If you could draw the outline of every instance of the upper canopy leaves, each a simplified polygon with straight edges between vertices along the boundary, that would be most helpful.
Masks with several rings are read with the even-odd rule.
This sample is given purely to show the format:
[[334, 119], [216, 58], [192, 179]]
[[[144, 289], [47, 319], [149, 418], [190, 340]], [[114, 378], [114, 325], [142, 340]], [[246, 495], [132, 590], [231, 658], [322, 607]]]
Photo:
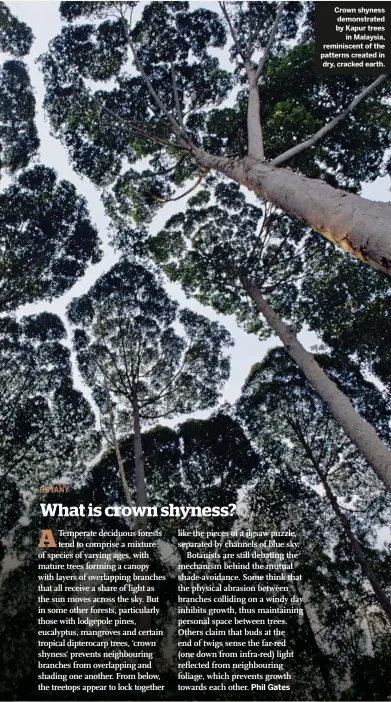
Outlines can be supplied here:
[[12, 477], [23, 481], [24, 490], [33, 485], [35, 490], [40, 480], [47, 478], [53, 479], [73, 472], [82, 465], [84, 458], [90, 459], [98, 447], [94, 416], [88, 403], [82, 394], [73, 387], [70, 352], [62, 343], [66, 335], [64, 327], [58, 316], [45, 312], [38, 315], [23, 318], [18, 322], [12, 317], [0, 317], [0, 384], [2, 400], [0, 415], [0, 483], [4, 477]]
[[214, 189], [214, 202], [210, 192], [205, 189], [189, 200], [187, 211], [176, 214], [167, 221], [164, 229], [151, 239], [151, 248], [154, 256], [171, 280], [180, 281], [186, 293], [191, 294], [203, 304], [210, 305], [219, 312], [226, 314], [234, 314], [249, 332], [259, 332], [264, 328], [258, 312], [250, 304], [246, 293], [239, 280], [240, 275], [245, 274], [257, 285], [281, 315], [291, 316], [297, 295], [296, 282], [302, 268], [299, 243], [306, 232], [301, 225], [267, 207], [263, 209], [247, 203], [238, 185], [221, 183]]
[[[139, 3], [83, 2], [65, 2], [61, 4], [61, 16], [68, 23], [52, 42], [42, 61], [47, 90], [45, 104], [56, 134], [66, 143], [75, 167], [102, 187], [114, 182], [120, 173], [144, 157], [154, 155], [152, 172], [171, 165], [185, 142], [181, 143], [181, 134], [194, 144], [217, 154], [246, 155], [247, 87], [237, 93], [236, 86], [245, 76], [243, 61], [235, 47], [224, 16], [203, 8], [192, 10], [189, 3], [150, 2], [144, 5], [139, 20]], [[284, 8], [270, 55], [261, 75], [261, 115], [267, 159], [271, 159], [310, 136], [344, 109], [368, 83], [368, 78], [359, 76], [325, 76], [315, 72], [313, 36], [313, 9], [311, 3], [289, 2]], [[384, 83], [360, 104], [343, 124], [309, 150], [294, 158], [289, 164], [310, 177], [321, 177], [340, 187], [357, 190], [363, 180], [371, 180], [379, 174], [385, 149], [390, 145], [390, 110], [387, 99], [389, 88]], [[277, 2], [262, 3], [226, 3], [227, 11], [240, 44], [254, 62], [267, 43], [276, 14]], [[174, 176], [165, 174], [163, 189], [158, 188], [157, 195], [170, 196], [171, 184], [181, 185], [177, 169]], [[228, 71], [222, 49], [230, 48], [235, 71]], [[129, 60], [136, 66], [137, 74], [130, 70]], [[304, 21], [304, 34], [299, 33], [300, 21]], [[101, 81], [112, 82], [102, 91]], [[190, 175], [188, 171], [182, 174], [182, 181]], [[220, 105], [228, 97], [229, 105]], [[149, 199], [145, 192], [140, 196]], [[82, 24], [84, 18], [91, 22]]]
[[[178, 311], [178, 305], [169, 298], [157, 276], [137, 263], [123, 259], [99, 279], [86, 295], [74, 300], [67, 309], [70, 322], [77, 327], [74, 338], [80, 369], [86, 381], [93, 389], [100, 406], [104, 408], [106, 401], [105, 388], [127, 407], [128, 416], [138, 404], [141, 418], [152, 421], [162, 416], [171, 416], [213, 406], [229, 373], [229, 363], [223, 349], [232, 343], [229, 335], [223, 327], [189, 310]], [[174, 328], [179, 322], [186, 335], [179, 335]]]
[[0, 2], [0, 52], [9, 53], [16, 57], [20, 57], [26, 55], [30, 50], [34, 38], [32, 31], [27, 25], [16, 18], [4, 2]]
[[1, 311], [16, 309], [19, 305], [42, 299], [50, 300], [60, 295], [71, 287], [77, 279], [83, 275], [89, 263], [97, 263], [101, 257], [97, 232], [90, 220], [85, 199], [77, 194], [75, 187], [69, 181], [57, 181], [56, 172], [43, 166], [36, 166], [22, 173], [1, 195], [0, 236], [1, 265], [0, 306]]
[[4, 63], [0, 69], [0, 140], [1, 144], [0, 167], [10, 174], [14, 173], [19, 169], [26, 167], [37, 152], [39, 147], [39, 141], [37, 129], [35, 123], [35, 99], [29, 76], [25, 65], [22, 61], [12, 60]]
[[[276, 348], [269, 352], [262, 362], [253, 366], [243, 388], [241, 397], [237, 405], [238, 413], [256, 444], [260, 447], [265, 466], [271, 461], [276, 465], [283, 460], [301, 480], [309, 481], [315, 485], [320, 483], [320, 477], [314, 465], [327, 479], [331, 479], [334, 491], [348, 502], [352, 499], [362, 500], [363, 512], [371, 506], [370, 512], [374, 526], [374, 500], [382, 498], [384, 492], [355, 447], [349, 441], [328, 410], [299, 369], [283, 349]], [[329, 376], [350, 399], [359, 412], [374, 426], [384, 441], [390, 442], [390, 408], [382, 394], [374, 385], [363, 378], [357, 365], [345, 358], [317, 355], [317, 359]], [[384, 507], [384, 501], [380, 506], [380, 512]]]

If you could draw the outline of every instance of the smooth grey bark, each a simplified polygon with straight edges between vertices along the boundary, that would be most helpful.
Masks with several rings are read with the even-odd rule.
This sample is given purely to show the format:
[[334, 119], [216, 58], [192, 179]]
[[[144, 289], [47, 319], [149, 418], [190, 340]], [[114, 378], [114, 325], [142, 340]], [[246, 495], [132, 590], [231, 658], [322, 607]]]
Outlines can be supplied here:
[[373, 427], [357, 413], [350, 401], [327, 376], [317, 362], [312, 354], [306, 351], [293, 331], [289, 329], [273, 309], [267, 303], [258, 287], [250, 282], [245, 276], [240, 276], [240, 282], [255, 303], [259, 311], [282, 342], [286, 350], [295, 361], [313, 388], [328, 408], [345, 433], [362, 454], [387, 489], [391, 493], [391, 452], [381, 440]]
[[[130, 27], [121, 10], [120, 14], [129, 47], [137, 69], [141, 74], [152, 99], [168, 121], [177, 142], [177, 147], [191, 153], [201, 168], [216, 170], [260, 195], [291, 216], [297, 219], [352, 255], [386, 274], [391, 276], [391, 206], [385, 203], [371, 201], [331, 187], [323, 181], [306, 178], [286, 168], [278, 169], [276, 165], [309, 148], [334, 129], [363, 100], [385, 80], [386, 75], [380, 76], [354, 99], [347, 108], [307, 140], [280, 155], [270, 163], [264, 162], [264, 148], [260, 112], [259, 79], [269, 54], [278, 29], [279, 22], [286, 3], [280, 2], [266, 48], [256, 68], [251, 65], [251, 37], [247, 53], [240, 45], [224, 2], [219, 2], [228, 25], [237, 51], [246, 69], [249, 86], [247, 118], [248, 136], [248, 157], [239, 161], [220, 156], [215, 156], [200, 149], [190, 139], [178, 114], [179, 123], [158, 96], [139, 58], [131, 36]], [[162, 141], [132, 125], [136, 132], [165, 145]], [[123, 119], [104, 107], [108, 112], [121, 121], [132, 123]], [[180, 106], [176, 95], [176, 108], [179, 113]]]
[[258, 159], [250, 157], [238, 160], [222, 156], [214, 156], [198, 148], [193, 148], [192, 152], [198, 164], [204, 168], [217, 171], [261, 196], [292, 217], [297, 219], [352, 255], [386, 274], [391, 276], [391, 204], [373, 201], [334, 188], [320, 180], [310, 179], [295, 172], [288, 168], [279, 168]]
[[249, 90], [247, 116], [248, 150], [249, 154], [262, 162], [264, 161], [264, 150], [263, 137], [260, 119], [260, 100], [258, 87], [255, 73], [250, 66], [249, 81]]
[[[323, 181], [306, 178], [286, 168], [280, 169], [275, 166], [292, 156], [309, 148], [333, 129], [369, 94], [384, 80], [386, 76], [381, 76], [357, 96], [346, 109], [309, 139], [282, 154], [271, 163], [265, 163], [263, 139], [259, 108], [260, 102], [258, 80], [265, 64], [277, 31], [280, 18], [286, 3], [280, 2], [268, 43], [256, 69], [252, 67], [250, 59], [239, 43], [224, 3], [219, 2], [228, 23], [237, 52], [244, 64], [249, 82], [249, 92], [247, 118], [249, 156], [238, 161], [225, 157], [212, 155], [195, 146], [189, 136], [160, 99], [142, 65], [132, 39], [129, 26], [122, 12], [120, 13], [129, 46], [137, 69], [140, 73], [155, 104], [168, 121], [177, 141], [177, 147], [191, 153], [201, 168], [216, 170], [260, 195], [291, 216], [299, 220], [358, 259], [391, 276], [391, 206], [385, 203], [371, 201], [331, 187]], [[154, 136], [144, 133], [146, 137], [156, 141]], [[124, 121], [109, 110], [104, 108], [116, 118]], [[135, 131], [142, 133], [138, 126]]]

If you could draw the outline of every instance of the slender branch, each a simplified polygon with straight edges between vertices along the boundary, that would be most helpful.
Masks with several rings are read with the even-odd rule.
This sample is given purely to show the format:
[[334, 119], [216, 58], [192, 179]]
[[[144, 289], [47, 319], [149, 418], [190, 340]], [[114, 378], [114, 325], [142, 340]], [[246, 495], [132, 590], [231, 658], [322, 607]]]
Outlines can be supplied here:
[[183, 360], [178, 370], [172, 377], [168, 383], [160, 390], [159, 394], [152, 398], [140, 404], [140, 407], [144, 407], [154, 403], [161, 399], [166, 395], [171, 393], [166, 392], [170, 387], [171, 389], [173, 385], [182, 372], [188, 360], [189, 354], [192, 348], [192, 340], [191, 340], [184, 354]]
[[181, 127], [166, 107], [154, 89], [151, 82], [140, 61], [133, 41], [131, 37], [128, 24], [124, 16], [121, 17], [127, 41], [132, 53], [137, 69], [142, 76], [152, 99], [171, 124], [174, 132], [179, 139], [189, 143], [188, 137], [185, 131], [183, 131]]
[[291, 148], [278, 156], [269, 163], [276, 166], [280, 165], [291, 158], [301, 153], [307, 149], [313, 146], [336, 127], [341, 122], [346, 119], [356, 106], [359, 104], [381, 84], [389, 77], [387, 74], [383, 74], [374, 81], [357, 96], [354, 99], [347, 108], [324, 126], [310, 138]]
[[181, 145], [177, 143], [168, 142], [138, 127], [135, 123], [130, 120], [124, 118], [119, 115], [106, 106], [101, 104], [96, 100], [102, 111], [105, 111], [112, 116], [117, 120], [126, 125], [130, 127], [137, 134], [143, 137], [160, 145], [177, 149], [187, 151], [191, 150], [190, 146]]
[[235, 47], [238, 54], [241, 58], [244, 64], [246, 61], [246, 57], [240, 44], [237, 37], [230, 18], [225, 6], [225, 2], [220, 2], [219, 0], [219, 5], [228, 24], [231, 35], [234, 42]]
[[[127, 358], [127, 354], [125, 346], [124, 335], [122, 327], [123, 316], [122, 315], [122, 309], [118, 311], [118, 321], [120, 334], [122, 351], [125, 369], [125, 376], [131, 390], [132, 392], [133, 384], [133, 378], [130, 377], [128, 366]], [[131, 363], [133, 360], [131, 358]]]
[[180, 101], [178, 89], [175, 72], [174, 65], [171, 59], [170, 64], [171, 72], [173, 87], [175, 103], [177, 116], [178, 121], [181, 128], [182, 128], [185, 132], [186, 128], [184, 124], [182, 111]]
[[149, 190], [145, 191], [147, 192], [153, 196], [157, 201], [166, 203], [167, 202], [172, 202], [177, 201], [185, 197], [195, 190], [202, 181], [204, 177], [204, 174], [201, 174], [194, 185], [186, 191], [186, 192], [179, 196], [174, 198], [163, 198], [158, 196], [151, 191]]
[[269, 54], [277, 31], [282, 12], [286, 3], [285, 1], [280, 2], [270, 35], [269, 40], [267, 44], [263, 54], [259, 62], [256, 72], [256, 79], [258, 80], [261, 74]]
[[186, 158], [186, 154], [184, 154], [174, 165], [160, 171], [157, 171], [153, 173], [135, 173], [131, 175], [129, 179], [135, 181], [142, 180], [153, 177], [158, 177], [162, 176], [167, 175], [175, 171], [175, 169], [183, 163]]
[[[256, 238], [249, 254], [247, 258], [247, 263], [249, 263], [251, 259], [255, 258], [255, 252], [269, 220], [273, 206], [272, 204], [268, 208], [269, 203], [265, 202], [265, 210], [264, 215], [258, 236]], [[267, 228], [266, 234], [268, 234], [268, 230]]]
[[[376, 496], [369, 504], [364, 507], [360, 509], [356, 508], [352, 508], [339, 504], [339, 508], [347, 512], [352, 513], [368, 513], [369, 511], [372, 507], [378, 500], [378, 496]], [[373, 514], [371, 511], [371, 515]]]

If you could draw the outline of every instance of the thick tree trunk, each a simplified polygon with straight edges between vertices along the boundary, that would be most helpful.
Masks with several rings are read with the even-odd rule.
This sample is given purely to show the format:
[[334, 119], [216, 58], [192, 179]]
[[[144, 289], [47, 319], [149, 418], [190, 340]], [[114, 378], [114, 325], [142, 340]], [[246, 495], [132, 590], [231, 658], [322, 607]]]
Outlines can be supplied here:
[[320, 477], [328, 499], [335, 514], [341, 525], [351, 546], [356, 558], [362, 569], [364, 575], [369, 581], [378, 601], [391, 625], [391, 602], [384, 591], [365, 555], [358, 540], [356, 538], [351, 528], [348, 520], [346, 516], [339, 507], [338, 502], [327, 481], [318, 469], [317, 472]]
[[279, 168], [255, 158], [249, 157], [239, 160], [209, 154], [201, 149], [193, 148], [193, 154], [200, 166], [217, 171], [261, 196], [292, 217], [297, 219], [321, 234], [330, 241], [339, 246], [352, 255], [391, 276], [391, 204], [372, 201], [331, 187], [323, 181], [306, 178], [287, 168]]
[[364, 420], [355, 410], [350, 401], [327, 376], [316, 361], [312, 353], [307, 352], [297, 338], [296, 334], [289, 329], [264, 299], [258, 287], [253, 284], [242, 275], [239, 280], [255, 303], [258, 309], [282, 342], [286, 350], [295, 361], [309, 382], [331, 412], [342, 429], [359, 450], [387, 489], [391, 492], [391, 453], [381, 440], [373, 427]]
[[263, 162], [264, 160], [264, 150], [262, 130], [260, 120], [260, 103], [259, 92], [257, 82], [255, 75], [255, 71], [249, 72], [249, 87], [248, 108], [247, 121], [248, 143], [248, 151], [251, 156]]

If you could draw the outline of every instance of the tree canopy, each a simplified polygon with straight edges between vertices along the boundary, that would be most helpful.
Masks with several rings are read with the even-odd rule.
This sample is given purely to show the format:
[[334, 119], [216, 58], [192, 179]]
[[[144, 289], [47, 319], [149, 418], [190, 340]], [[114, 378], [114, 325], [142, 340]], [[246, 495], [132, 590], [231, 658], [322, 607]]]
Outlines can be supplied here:
[[30, 51], [34, 38], [31, 28], [12, 14], [5, 2], [0, 2], [0, 48], [2, 52], [11, 54], [16, 57], [20, 57], [24, 56]]
[[0, 448], [0, 481], [12, 478], [22, 485], [25, 491], [35, 487], [47, 479], [65, 478], [83, 469], [84, 461], [92, 458], [99, 447], [99, 441], [95, 429], [95, 416], [82, 393], [74, 388], [69, 350], [63, 342], [66, 335], [64, 325], [58, 316], [45, 312], [17, 320], [3, 315], [0, 319], [0, 379], [3, 401], [0, 414], [1, 437]]
[[[388, 208], [336, 190], [334, 186], [356, 192], [363, 180], [373, 180], [381, 171], [385, 149], [389, 146], [389, 90], [384, 75], [371, 82], [360, 76], [325, 76], [314, 71], [314, 13], [312, 3], [220, 3], [220, 14], [200, 7], [191, 11], [189, 3], [147, 3], [139, 17], [138, 3], [66, 2], [60, 8], [65, 25], [41, 59], [47, 90], [45, 105], [55, 133], [66, 144], [76, 171], [88, 175], [99, 187], [125, 187], [137, 213], [140, 200], [167, 201], [191, 175], [198, 185], [208, 172], [223, 175], [249, 188], [355, 256], [388, 273], [391, 244], [384, 232], [389, 214]], [[223, 68], [218, 49], [230, 50], [233, 69]], [[376, 232], [369, 218], [376, 212], [378, 226]], [[371, 235], [371, 243], [364, 245], [364, 234]], [[293, 169], [279, 168], [288, 161]], [[100, 83], [113, 83], [104, 91]], [[338, 216], [331, 217], [338, 203]], [[130, 71], [129, 60], [136, 70]]]
[[97, 231], [90, 219], [85, 199], [78, 194], [74, 185], [67, 181], [58, 181], [54, 170], [38, 165], [22, 172], [14, 182], [1, 193], [0, 238], [1, 264], [0, 311], [11, 311], [23, 304], [42, 299], [51, 300], [68, 290], [85, 272], [89, 264], [98, 262], [101, 258], [100, 242]]
[[[0, 493], [0, 698], [36, 699], [37, 533], [43, 528], [74, 528], [74, 517], [43, 517], [40, 502], [58, 502], [58, 496], [36, 494], [41, 483], [61, 481], [71, 489], [60, 497], [63, 504], [124, 505], [141, 508], [138, 514], [118, 517], [115, 526], [137, 532], [124, 562], [147, 561], [139, 545], [140, 531], [152, 529], [159, 541], [150, 551], [148, 566], [156, 576], [159, 613], [136, 620], [142, 636], [156, 625], [163, 633], [153, 660], [166, 687], [162, 698], [180, 699], [177, 683], [178, 571], [190, 559], [177, 528], [293, 531], [301, 549], [287, 590], [302, 603], [303, 615], [287, 619], [286, 640], [294, 656], [283, 664], [292, 677], [291, 699], [385, 699], [391, 697], [389, 666], [391, 609], [390, 540], [391, 440], [389, 344], [391, 248], [391, 204], [362, 198], [362, 186], [386, 174], [391, 137], [390, 81], [387, 75], [327, 75], [315, 71], [315, 2], [149, 2], [72, 0], [58, 3], [62, 27], [37, 61], [45, 82], [44, 110], [53, 136], [64, 145], [76, 179], [70, 183], [41, 161], [35, 94], [28, 67], [34, 32], [0, 1], [0, 125], [2, 190], [0, 194]], [[229, 351], [235, 340], [211, 310], [231, 318], [261, 341], [275, 335], [284, 346], [272, 349], [251, 368], [239, 367], [249, 376], [232, 406], [221, 399], [230, 374]], [[142, 514], [143, 508], [167, 505], [232, 506], [230, 516], [198, 516], [191, 520]], [[74, 183], [79, 175], [89, 179], [109, 218], [109, 232], [100, 233]], [[106, 513], [78, 518], [81, 530], [113, 529], [113, 520]], [[179, 305], [166, 279], [205, 307], [205, 315]], [[239, 535], [221, 544], [221, 554], [237, 559]], [[239, 699], [284, 699], [286, 694], [248, 692]], [[55, 301], [70, 292], [65, 318], [56, 315]], [[315, 332], [318, 345], [310, 353], [304, 332]], [[205, 560], [205, 573], [211, 573], [219, 554]], [[236, 569], [238, 583], [245, 588], [247, 572]], [[29, 316], [20, 307], [29, 303], [40, 303]], [[223, 644], [228, 633], [223, 625], [215, 640]], [[233, 601], [231, 613], [240, 614], [240, 603]], [[98, 278], [91, 266], [103, 261]], [[83, 280], [82, 294], [71, 289]], [[238, 699], [231, 689], [223, 699]]]
[[[69, 306], [68, 318], [75, 327], [74, 342], [82, 374], [95, 393], [97, 400], [101, 397], [105, 403], [105, 387], [132, 412], [137, 403], [141, 418], [148, 422], [164, 416], [168, 417], [214, 406], [229, 372], [229, 362], [224, 350], [232, 344], [229, 333], [220, 325], [188, 309], [178, 310], [178, 304], [168, 297], [157, 274], [135, 262], [123, 259], [96, 282], [87, 294], [74, 300]], [[175, 329], [175, 323], [181, 324], [184, 334], [178, 334]]]

